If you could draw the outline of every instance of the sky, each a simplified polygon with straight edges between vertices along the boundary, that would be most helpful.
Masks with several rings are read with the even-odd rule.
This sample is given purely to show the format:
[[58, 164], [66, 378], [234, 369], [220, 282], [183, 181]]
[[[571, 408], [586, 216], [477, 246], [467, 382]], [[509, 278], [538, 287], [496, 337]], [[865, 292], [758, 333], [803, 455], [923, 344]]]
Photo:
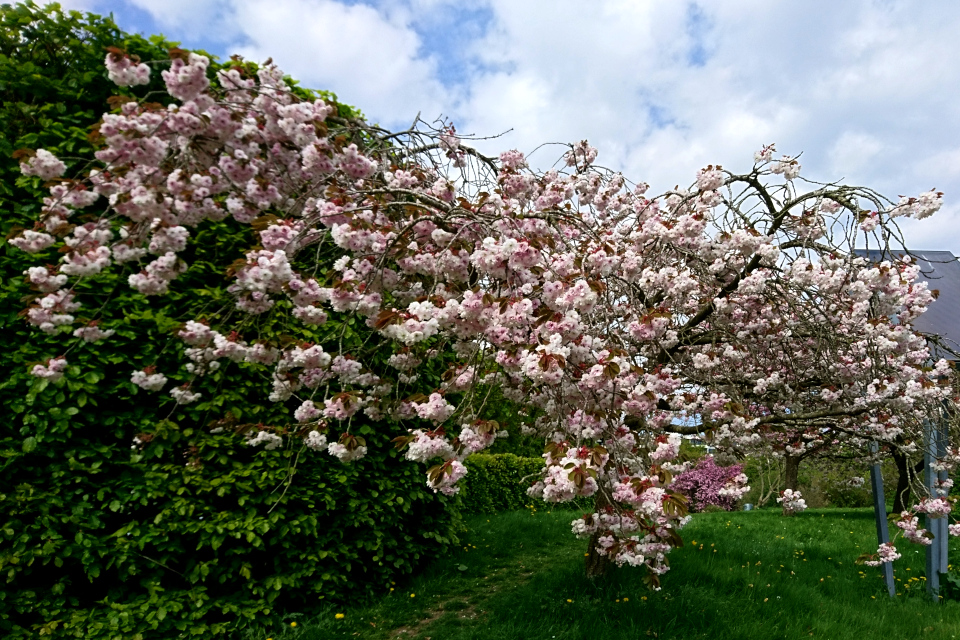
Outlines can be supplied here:
[[113, 15], [121, 28], [146, 35], [160, 33], [188, 48], [201, 48], [224, 59], [235, 52], [258, 62], [270, 57], [304, 86], [336, 92], [340, 100], [360, 108], [369, 119], [391, 128], [406, 128], [418, 114], [427, 121], [445, 117], [463, 134], [499, 137], [474, 144], [491, 155], [512, 148], [533, 153], [532, 165], [551, 166], [564, 148], [543, 143], [568, 143], [586, 139], [599, 150], [598, 164], [623, 172], [632, 182], [649, 182], [653, 193], [692, 183], [697, 170], [712, 163], [742, 173], [752, 167], [754, 151], [774, 142], [779, 153], [800, 155], [805, 178], [870, 187], [893, 199], [935, 188], [945, 193], [943, 210], [929, 220], [902, 224], [910, 249], [960, 251], [960, 3], [953, 0], [804, 0], [713, 0], [698, 3], [684, 0], [485, 0], [65, 0], [62, 6]]

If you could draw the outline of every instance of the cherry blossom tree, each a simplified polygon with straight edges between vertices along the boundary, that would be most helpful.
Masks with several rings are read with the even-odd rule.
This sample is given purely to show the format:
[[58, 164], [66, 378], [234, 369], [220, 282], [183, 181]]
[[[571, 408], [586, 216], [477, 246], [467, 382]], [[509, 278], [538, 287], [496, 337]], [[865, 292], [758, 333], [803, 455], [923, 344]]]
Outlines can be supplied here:
[[[757, 444], [767, 432], [803, 426], [888, 442], [912, 430], [950, 395], [946, 362], [931, 363], [924, 341], [909, 325], [932, 299], [910, 262], [869, 264], [849, 251], [865, 237], [887, 244], [898, 241], [896, 217], [926, 218], [941, 206], [935, 191], [891, 203], [868, 188], [802, 182], [797, 158], [774, 159], [772, 145], [760, 150], [746, 174], [708, 165], [690, 186], [648, 198], [648, 186], [597, 165], [598, 151], [585, 142], [571, 145], [552, 169], [536, 172], [516, 149], [491, 159], [474, 150], [446, 123], [395, 132], [337, 116], [325, 101], [299, 101], [272, 64], [250, 77], [241, 65], [208, 79], [206, 57], [178, 51], [163, 74], [172, 105], [127, 102], [98, 125], [103, 144], [89, 170], [64, 180], [65, 163], [41, 148], [21, 165], [24, 173], [52, 181], [40, 221], [10, 243], [41, 258], [61, 250], [58, 264], [30, 268], [29, 280], [40, 293], [25, 318], [39, 330], [90, 341], [111, 339], [97, 320], [75, 329], [77, 311], [86, 303], [76, 286], [107, 270], [126, 269], [128, 285], [145, 296], [165, 295], [186, 269], [192, 235], [205, 221], [229, 218], [258, 230], [259, 241], [226, 270], [232, 281], [232, 307], [185, 320], [179, 332], [184, 370], [194, 382], [168, 389], [168, 371], [131, 371], [131, 383], [184, 405], [199, 400], [201, 380], [228, 360], [261, 368], [272, 400], [290, 406], [291, 423], [257, 427], [247, 443], [270, 448], [294, 438], [306, 452], [326, 452], [344, 463], [360, 464], [368, 449], [357, 424], [403, 425], [395, 442], [410, 460], [426, 464], [426, 484], [436, 492], [456, 494], [465, 456], [490, 446], [503, 432], [488, 416], [494, 389], [526, 411], [525, 431], [546, 439], [545, 469], [529, 493], [547, 501], [594, 500], [594, 509], [572, 522], [573, 534], [589, 539], [588, 573], [601, 573], [608, 564], [645, 566], [650, 585], [658, 587], [670, 548], [683, 543], [677, 531], [688, 521], [686, 500], [671, 488], [680, 442], [677, 424], [693, 424], [734, 447]], [[341, 348], [343, 333], [315, 342], [297, 338], [335, 315], [378, 336], [375, 349], [351, 353]], [[120, 85], [146, 82], [152, 69], [116, 50], [105, 59], [109, 75]], [[445, 354], [450, 362], [442, 383], [428, 393], [413, 392], [420, 366]], [[70, 346], [32, 372], [55, 381], [64, 377]], [[287, 327], [281, 336], [258, 336], [263, 317]], [[88, 223], [74, 224], [80, 210], [97, 212]], [[740, 481], [727, 488], [729, 495], [746, 489]]]

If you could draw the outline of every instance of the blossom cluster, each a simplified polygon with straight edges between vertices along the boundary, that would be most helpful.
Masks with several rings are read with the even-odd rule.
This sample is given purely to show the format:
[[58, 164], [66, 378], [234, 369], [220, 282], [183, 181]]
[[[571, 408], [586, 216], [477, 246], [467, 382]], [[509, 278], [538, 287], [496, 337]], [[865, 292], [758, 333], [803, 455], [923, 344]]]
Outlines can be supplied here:
[[776, 500], [781, 504], [783, 509], [783, 514], [789, 516], [806, 510], [807, 506], [800, 491], [789, 489], [785, 489]]
[[717, 465], [713, 456], [708, 455], [697, 462], [695, 467], [677, 475], [672, 484], [673, 489], [682, 493], [690, 500], [691, 511], [699, 512], [709, 505], [716, 506], [728, 511], [733, 510], [737, 501], [749, 491], [748, 478], [743, 472], [743, 465], [734, 465], [726, 467]]

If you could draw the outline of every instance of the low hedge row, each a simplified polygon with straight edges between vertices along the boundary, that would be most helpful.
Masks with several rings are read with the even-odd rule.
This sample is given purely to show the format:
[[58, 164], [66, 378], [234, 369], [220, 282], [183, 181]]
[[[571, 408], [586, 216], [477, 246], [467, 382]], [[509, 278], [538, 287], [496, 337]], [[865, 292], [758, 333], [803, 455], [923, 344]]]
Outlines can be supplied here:
[[544, 462], [542, 458], [521, 457], [508, 453], [501, 454], [475, 454], [466, 458], [465, 463], [468, 473], [461, 483], [462, 514], [491, 514], [524, 508], [531, 504], [543, 506], [543, 502], [529, 497], [526, 492], [528, 488], [536, 479], [543, 468]]

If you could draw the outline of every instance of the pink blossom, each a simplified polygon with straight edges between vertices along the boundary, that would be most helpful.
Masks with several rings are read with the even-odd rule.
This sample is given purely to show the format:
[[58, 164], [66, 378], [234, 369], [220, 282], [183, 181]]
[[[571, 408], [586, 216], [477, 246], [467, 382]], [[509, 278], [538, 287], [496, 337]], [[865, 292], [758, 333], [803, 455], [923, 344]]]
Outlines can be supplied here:
[[55, 382], [63, 377], [68, 363], [64, 357], [49, 359], [46, 365], [36, 364], [31, 370], [31, 374], [38, 377], [47, 379]]
[[883, 564], [890, 563], [900, 558], [901, 556], [893, 545], [889, 543], [883, 543], [878, 547], [877, 559], [871, 560], [865, 560], [864, 565], [875, 567]]
[[791, 515], [804, 511], [807, 507], [806, 503], [799, 491], [789, 489], [785, 489], [777, 499], [778, 503], [782, 504], [784, 515]]
[[431, 480], [429, 472], [427, 475], [428, 480], [427, 485], [436, 492], [440, 492], [446, 495], [451, 496], [459, 493], [460, 487], [455, 484], [468, 473], [467, 469], [459, 460], [450, 460], [444, 463], [436, 480]]
[[30, 282], [38, 288], [41, 292], [48, 293], [56, 291], [63, 287], [68, 282], [68, 275], [52, 275], [46, 267], [31, 267], [23, 273]]
[[20, 169], [24, 176], [37, 176], [45, 180], [52, 180], [61, 176], [65, 173], [67, 166], [50, 152], [44, 149], [38, 149], [35, 155], [27, 161], [20, 164]]
[[265, 430], [256, 432], [255, 436], [247, 440], [246, 443], [249, 446], [258, 446], [262, 445], [265, 450], [273, 450], [279, 447], [283, 444], [283, 440], [280, 436]]
[[112, 329], [104, 330], [95, 325], [88, 325], [88, 326], [77, 328], [73, 333], [74, 336], [82, 339], [87, 342], [96, 342], [111, 337], [116, 331]]
[[10, 244], [28, 253], [37, 253], [53, 245], [56, 241], [52, 235], [46, 233], [29, 230], [24, 230], [22, 234], [9, 240]]
[[452, 446], [443, 436], [431, 435], [427, 432], [417, 430], [412, 434], [416, 437], [408, 446], [405, 456], [407, 459], [420, 462], [426, 462], [436, 457], [446, 460], [454, 457], [454, 451]]
[[307, 436], [304, 440], [304, 444], [310, 449], [316, 451], [324, 451], [327, 447], [327, 439], [317, 431], [314, 430], [309, 432]]
[[342, 462], [352, 462], [360, 459], [366, 455], [367, 451], [367, 446], [360, 446], [353, 449], [349, 449], [345, 445], [338, 443], [330, 443], [327, 448], [328, 452], [332, 455], [336, 457]]
[[320, 417], [321, 412], [311, 400], [306, 400], [301, 405], [294, 413], [294, 418], [299, 422], [311, 422]]
[[206, 75], [206, 71], [209, 64], [209, 59], [200, 55], [190, 53], [186, 62], [180, 58], [174, 59], [169, 70], [164, 70], [161, 74], [170, 95], [185, 102], [196, 99], [210, 85]]
[[188, 387], [183, 386], [172, 389], [169, 394], [176, 400], [177, 404], [182, 405], [190, 404], [198, 400], [202, 395], [198, 392], [191, 392]]
[[421, 419], [430, 420], [438, 424], [447, 420], [455, 412], [455, 407], [447, 402], [439, 393], [432, 393], [426, 403], [414, 403], [415, 408], [418, 415]]
[[108, 71], [108, 78], [118, 86], [132, 86], [148, 84], [150, 79], [150, 68], [145, 64], [136, 62], [128, 55], [116, 53], [108, 53], [105, 60], [105, 65]]
[[160, 391], [167, 381], [167, 377], [160, 373], [154, 373], [146, 371], [134, 371], [131, 377], [131, 382], [141, 388], [148, 391]]

